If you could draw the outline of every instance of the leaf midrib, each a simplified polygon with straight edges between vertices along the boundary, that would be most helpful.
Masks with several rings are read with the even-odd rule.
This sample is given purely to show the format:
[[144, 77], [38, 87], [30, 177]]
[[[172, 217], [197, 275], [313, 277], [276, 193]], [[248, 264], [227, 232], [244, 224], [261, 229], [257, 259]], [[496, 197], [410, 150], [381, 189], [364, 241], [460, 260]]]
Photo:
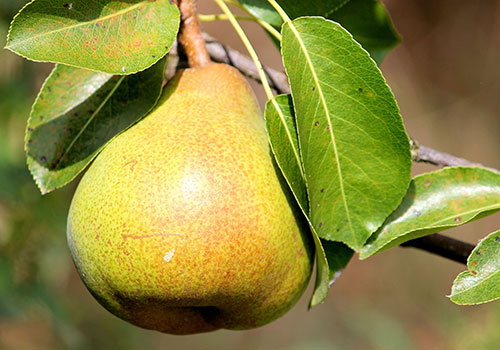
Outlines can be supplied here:
[[469, 270], [465, 272], [474, 277], [478, 277], [479, 278], [477, 281], [474, 281], [470, 286], [466, 287], [457, 293], [452, 294], [451, 298], [452, 297], [460, 296], [460, 295], [465, 293], [476, 287], [481, 285], [499, 274], [500, 272], [498, 269], [493, 272], [485, 277], [486, 278], [480, 278], [479, 277], [481, 276], [475, 276], [472, 274], [470, 268]]
[[281, 121], [285, 129], [287, 137], [292, 147], [295, 159], [298, 165], [300, 172], [302, 178], [304, 182], [304, 184], [307, 184], [305, 176], [300, 159], [299, 155], [295, 147], [290, 131], [284, 118], [284, 116], [275, 98], [271, 99], [273, 105], [277, 111]]
[[57, 170], [62, 161], [70, 151], [76, 142], [87, 128], [89, 125], [95, 118], [100, 111], [113, 95], [125, 78], [127, 76], [121, 76], [113, 88], [108, 94], [91, 116], [80, 130], [59, 159], [57, 163], [53, 169]]
[[32, 41], [39, 38], [50, 35], [67, 30], [71, 30], [79, 27], [100, 22], [120, 16], [131, 12], [137, 8], [149, 5], [144, 2], [142, 2], [125, 9], [121, 10], [112, 14], [89, 21], [84, 22], [80, 22], [76, 24], [68, 26], [63, 27], [58, 29], [46, 32], [40, 33], [36, 35], [31, 36], [27, 39], [16, 42], [14, 44], [8, 43], [7, 48], [13, 49], [27, 42]]
[[[465, 221], [468, 222], [473, 219], [478, 215], [483, 212], [500, 208], [500, 203], [494, 203], [494, 204], [462, 212], [447, 217], [434, 222], [430, 225], [438, 225], [443, 222], [445, 222], [448, 220], [456, 218], [458, 216], [463, 216], [471, 214], [478, 212], [475, 216], [474, 214], [469, 220]], [[461, 224], [457, 223], [457, 226]]]
[[310, 57], [309, 56], [304, 43], [300, 36], [292, 21], [287, 23], [295, 36], [305, 56], [307, 65], [308, 65], [313, 76], [314, 82], [317, 88], [321, 103], [325, 112], [327, 120], [329, 127], [329, 133], [332, 140], [332, 144], [334, 152], [336, 163], [337, 171], [339, 175], [339, 179], [340, 189], [344, 206], [346, 212], [346, 216], [348, 221], [351, 234], [354, 233], [346, 196], [343, 182], [342, 171], [340, 165], [339, 156], [336, 143], [335, 136], [333, 133], [332, 122], [331, 122], [329, 110], [325, 100], [324, 95], [315, 70]]
[[[455, 214], [431, 223], [424, 227], [407, 231], [397, 236], [393, 237], [389, 240], [386, 240], [384, 244], [376, 246], [376, 250], [366, 257], [373, 255], [395, 241], [405, 237], [417, 231], [436, 230], [451, 228], [466, 224], [470, 222], [480, 214], [488, 211], [500, 208], [500, 204], [491, 205], [468, 211]], [[451, 223], [442, 225], [439, 224], [446, 221], [458, 216], [462, 216], [472, 214], [474, 214], [476, 211], [477, 213], [468, 219], [456, 224]]]

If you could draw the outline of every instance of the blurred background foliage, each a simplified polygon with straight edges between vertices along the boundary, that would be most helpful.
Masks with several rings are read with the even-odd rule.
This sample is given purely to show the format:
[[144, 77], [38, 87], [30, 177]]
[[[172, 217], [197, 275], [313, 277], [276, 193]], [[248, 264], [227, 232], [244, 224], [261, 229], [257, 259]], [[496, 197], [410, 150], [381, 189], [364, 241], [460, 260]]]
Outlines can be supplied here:
[[[408, 248], [395, 248], [362, 262], [354, 259], [323, 304], [307, 312], [307, 302], [311, 289], [292, 311], [278, 321], [259, 329], [242, 332], [223, 331], [187, 337], [170, 336], [133, 327], [109, 314], [94, 301], [81, 282], [73, 266], [66, 244], [65, 229], [67, 212], [75, 184], [42, 197], [32, 180], [25, 164], [23, 149], [24, 130], [32, 102], [52, 65], [29, 62], [3, 49], [0, 53], [0, 349], [102, 349], [169, 348], [306, 349], [498, 349], [500, 342], [500, 302], [473, 307], [458, 307], [446, 298], [454, 278], [464, 267], [458, 264]], [[423, 144], [494, 167], [500, 168], [500, 7], [500, 2], [493, 0], [477, 2], [449, 0], [384, 0], [404, 43], [390, 53], [381, 68], [397, 97], [409, 134]], [[500, 226], [499, 214], [447, 233], [473, 243]], [[251, 37], [258, 46], [265, 64], [280, 67], [279, 55], [266, 35], [253, 24], [244, 24]], [[26, 0], [0, 0], [0, 44], [4, 45], [9, 22]], [[217, 38], [245, 53], [243, 47], [227, 23], [204, 23], [204, 28]], [[199, 0], [200, 13], [219, 13], [208, 0]], [[434, 169], [429, 166], [416, 165], [415, 173]], [[258, 96], [264, 98], [261, 89], [255, 84]]]

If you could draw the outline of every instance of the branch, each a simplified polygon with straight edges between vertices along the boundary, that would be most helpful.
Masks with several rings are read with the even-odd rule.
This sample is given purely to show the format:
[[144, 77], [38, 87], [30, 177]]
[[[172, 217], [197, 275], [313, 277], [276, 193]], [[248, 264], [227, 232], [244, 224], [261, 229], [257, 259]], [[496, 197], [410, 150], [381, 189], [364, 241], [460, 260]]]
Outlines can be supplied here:
[[[419, 143], [411, 139], [412, 156], [413, 162], [423, 162], [431, 164], [438, 166], [476, 166], [474, 167], [488, 168], [483, 165], [479, 163], [472, 162], [468, 160], [454, 156], [444, 152], [438, 151], [434, 149], [418, 144]], [[498, 172], [498, 170], [489, 168], [488, 169]]]
[[[257, 68], [251, 58], [217, 41], [212, 37], [205, 33], [202, 34], [206, 41], [207, 50], [212, 59], [215, 61], [228, 64], [233, 66], [246, 76], [260, 83], [260, 80]], [[288, 79], [285, 73], [268, 67], [263, 67], [271, 87], [280, 94], [290, 94], [290, 89]]]
[[[474, 248], [471, 244], [438, 234], [433, 234], [428, 236], [412, 240], [404, 243], [400, 246], [417, 248], [443, 257], [461, 263], [466, 264], [468, 257]], [[260, 80], [257, 69], [250, 58], [231, 48], [217, 41], [208, 34], [202, 33], [207, 43], [207, 50], [209, 54], [214, 61], [221, 62], [232, 65], [246, 76], [260, 83]], [[478, 163], [472, 162], [419, 144], [415, 141], [411, 139], [412, 155], [413, 162], [424, 162], [439, 166], [475, 166], [489, 169], [496, 172], [500, 172], [499, 170], [486, 167]], [[288, 79], [285, 73], [263, 66], [271, 86], [278, 94], [289, 94], [290, 90]]]
[[467, 260], [469, 256], [474, 248], [474, 245], [464, 242], [436, 233], [431, 235], [411, 240], [401, 244], [401, 247], [411, 247], [423, 250], [440, 256], [463, 264], [467, 264]]

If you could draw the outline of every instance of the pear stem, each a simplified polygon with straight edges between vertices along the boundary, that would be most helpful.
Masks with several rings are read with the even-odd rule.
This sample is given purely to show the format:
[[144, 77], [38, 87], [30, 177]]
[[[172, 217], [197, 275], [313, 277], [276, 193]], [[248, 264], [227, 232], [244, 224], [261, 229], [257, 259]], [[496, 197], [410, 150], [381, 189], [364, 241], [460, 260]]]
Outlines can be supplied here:
[[189, 66], [193, 68], [202, 67], [212, 62], [206, 48], [206, 44], [200, 32], [198, 18], [196, 12], [196, 7], [195, 0], [177, 0], [181, 15], [181, 24], [179, 37], [179, 41], [185, 50], [188, 60]]
[[[256, 22], [260, 25], [266, 30], [275, 38], [279, 41], [281, 41], [281, 34], [272, 26], [268, 23], [257, 18], [251, 15], [247, 16], [241, 16], [235, 15], [234, 17], [238, 20], [243, 20]], [[221, 20], [229, 20], [229, 16], [225, 14], [198, 14], [198, 17], [201, 22], [207, 22]]]

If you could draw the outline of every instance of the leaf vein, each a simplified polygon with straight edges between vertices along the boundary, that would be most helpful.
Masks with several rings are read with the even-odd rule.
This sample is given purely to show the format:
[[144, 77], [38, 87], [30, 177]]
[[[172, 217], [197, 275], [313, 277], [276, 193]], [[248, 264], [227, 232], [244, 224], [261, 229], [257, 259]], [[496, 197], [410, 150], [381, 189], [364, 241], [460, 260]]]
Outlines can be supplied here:
[[69, 30], [103, 21], [117, 17], [132, 11], [143, 6], [147, 6], [149, 5], [144, 3], [150, 1], [144, 1], [137, 4], [129, 7], [129, 8], [118, 11], [112, 14], [89, 21], [82, 22], [68, 26], [67, 26], [50, 31], [44, 32], [31, 36], [26, 39], [17, 42], [13, 45], [9, 43], [8, 47], [12, 49], [21, 45], [27, 42], [33, 41], [46, 36], [62, 32], [66, 30]]
[[329, 131], [332, 142], [334, 149], [335, 158], [337, 171], [339, 175], [339, 183], [343, 202], [346, 213], [346, 215], [351, 233], [354, 237], [354, 231], [351, 218], [346, 196], [343, 182], [342, 171], [339, 161], [338, 150], [337, 152], [335, 137], [333, 133], [329, 110], [320, 84], [314, 67], [305, 45], [299, 33], [293, 24], [293, 22], [289, 22], [289, 26], [296, 38], [301, 48], [306, 59], [306, 62], [309, 67], [319, 94], [321, 103], [325, 111], [327, 118], [328, 125], [330, 126]]
[[108, 101], [124, 80], [126, 76], [121, 76], [113, 88], [107, 95], [103, 101], [98, 106], [91, 116], [83, 126], [75, 137], [68, 146], [65, 151], [59, 159], [55, 167], [56, 170], [63, 160], [83, 133], [94, 119], [101, 109], [106, 105]]

